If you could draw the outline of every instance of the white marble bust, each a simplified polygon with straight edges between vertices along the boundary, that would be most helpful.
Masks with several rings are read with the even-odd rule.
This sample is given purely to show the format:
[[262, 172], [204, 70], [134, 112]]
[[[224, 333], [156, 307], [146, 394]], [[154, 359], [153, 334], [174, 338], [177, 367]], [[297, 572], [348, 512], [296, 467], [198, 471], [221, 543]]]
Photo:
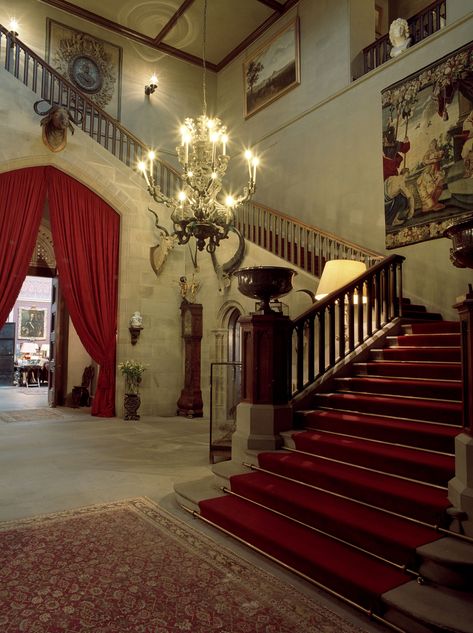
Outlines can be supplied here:
[[392, 22], [389, 29], [389, 37], [392, 47], [390, 54], [391, 57], [396, 57], [406, 49], [410, 45], [411, 41], [409, 30], [409, 26], [406, 20], [402, 18], [398, 18]]
[[143, 328], [143, 319], [139, 311], [135, 311], [130, 320], [130, 326], [133, 328]]

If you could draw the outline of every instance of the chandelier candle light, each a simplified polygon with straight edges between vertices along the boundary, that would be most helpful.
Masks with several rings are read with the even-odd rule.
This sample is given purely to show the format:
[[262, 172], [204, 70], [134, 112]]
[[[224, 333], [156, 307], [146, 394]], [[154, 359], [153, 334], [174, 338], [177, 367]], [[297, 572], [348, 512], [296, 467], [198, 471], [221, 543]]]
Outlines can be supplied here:
[[164, 204], [172, 210], [171, 219], [179, 244], [186, 244], [193, 236], [197, 242], [197, 247], [201, 252], [205, 247], [208, 252], [214, 252], [221, 240], [228, 237], [228, 233], [234, 222], [235, 209], [251, 198], [255, 191], [256, 171], [260, 160], [248, 149], [244, 154], [248, 169], [248, 183], [241, 194], [235, 197], [229, 193], [226, 197], [220, 196], [223, 186], [223, 181], [230, 159], [227, 150], [229, 139], [226, 128], [217, 117], [209, 118], [206, 111], [206, 65], [205, 61], [207, 0], [204, 4], [203, 86], [203, 114], [196, 118], [186, 118], [180, 130], [181, 136], [181, 143], [176, 149], [178, 159], [183, 169], [182, 174], [183, 186], [175, 198], [170, 198], [163, 193], [154, 178], [154, 162], [157, 156], [154, 151], [149, 151], [147, 161], [140, 161], [137, 166], [145, 178], [149, 194], [156, 202]]

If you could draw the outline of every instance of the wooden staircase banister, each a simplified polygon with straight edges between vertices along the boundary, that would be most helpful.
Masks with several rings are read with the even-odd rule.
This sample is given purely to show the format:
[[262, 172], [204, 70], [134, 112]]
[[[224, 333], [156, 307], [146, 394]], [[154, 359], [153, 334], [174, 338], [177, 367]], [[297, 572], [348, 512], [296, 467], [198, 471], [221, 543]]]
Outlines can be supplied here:
[[379, 252], [363, 247], [353, 242], [341, 238], [335, 234], [313, 226], [298, 220], [293, 217], [278, 211], [265, 205], [258, 203], [253, 203], [254, 205], [268, 213], [278, 216], [282, 220], [295, 223], [300, 227], [307, 230], [315, 230], [322, 236], [331, 239], [337, 240], [348, 247], [359, 250], [368, 256], [370, 256], [377, 260], [381, 260], [383, 257]]
[[[96, 104], [36, 53], [21, 41], [2, 25], [0, 25], [0, 53], [4, 58], [4, 68], [41, 97], [51, 103], [59, 104], [82, 115], [81, 129], [128, 166], [132, 167], [140, 160], [145, 158], [149, 148], [129, 130]], [[166, 195], [172, 195], [181, 181], [179, 173], [168, 163], [160, 159], [155, 162], [155, 177]]]
[[255, 202], [246, 203], [237, 213], [235, 223], [245, 238], [292, 264], [296, 265], [310, 274], [320, 277], [322, 271], [326, 261], [333, 259], [351, 259], [362, 261], [369, 267], [382, 260], [384, 256], [378, 252], [366, 248], [321, 229], [309, 225], [275, 210]]
[[377, 263], [355, 279], [317, 302], [292, 322], [293, 340], [293, 355], [291, 364], [293, 372], [292, 389], [292, 398], [296, 397], [318, 380], [328, 371], [332, 369], [382, 328], [402, 315], [402, 264], [405, 257], [394, 254]]
[[[148, 147], [130, 131], [102, 109], [7, 29], [0, 24], [0, 53], [5, 69], [42, 98], [52, 103], [59, 103], [82, 114], [81, 129], [131, 169], [139, 161], [145, 158]], [[339, 237], [334, 234], [309, 225], [257, 203], [247, 203], [237, 214], [235, 224], [245, 238], [314, 275], [319, 276], [327, 260], [344, 258], [364, 261], [369, 267], [382, 259], [383, 255]], [[165, 195], [173, 197], [181, 186], [182, 181], [179, 173], [165, 161], [158, 159], [154, 161], [154, 178]]]
[[338, 300], [348, 293], [354, 291], [356, 287], [363, 283], [378, 272], [384, 270], [387, 265], [403, 262], [406, 259], [402, 256], [396, 254], [387, 257], [373, 266], [368, 270], [360, 275], [354, 280], [346, 284], [342, 287], [331, 293], [319, 300], [307, 310], [296, 318], [293, 322], [295, 324], [313, 312], [325, 308], [334, 302]]

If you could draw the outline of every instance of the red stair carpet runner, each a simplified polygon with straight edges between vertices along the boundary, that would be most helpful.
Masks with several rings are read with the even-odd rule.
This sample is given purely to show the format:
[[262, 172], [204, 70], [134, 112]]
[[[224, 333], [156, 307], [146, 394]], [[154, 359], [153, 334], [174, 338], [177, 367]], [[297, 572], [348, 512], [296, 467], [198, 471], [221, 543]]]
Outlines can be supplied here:
[[441, 321], [440, 315], [427, 313], [423, 307], [410, 306], [410, 317], [404, 320], [403, 335], [388, 338], [384, 348], [371, 351], [367, 362], [352, 364], [352, 376], [335, 379], [336, 391], [314, 395], [313, 409], [297, 412], [297, 430], [287, 434], [285, 450], [261, 453], [258, 457], [258, 467], [252, 472], [231, 477], [229, 495], [199, 503], [203, 517], [361, 607], [382, 614], [381, 594], [415, 578], [417, 547], [441, 538], [434, 526], [447, 524], [445, 511], [449, 506], [447, 484], [454, 475], [454, 438], [461, 430], [460, 344], [459, 323]]

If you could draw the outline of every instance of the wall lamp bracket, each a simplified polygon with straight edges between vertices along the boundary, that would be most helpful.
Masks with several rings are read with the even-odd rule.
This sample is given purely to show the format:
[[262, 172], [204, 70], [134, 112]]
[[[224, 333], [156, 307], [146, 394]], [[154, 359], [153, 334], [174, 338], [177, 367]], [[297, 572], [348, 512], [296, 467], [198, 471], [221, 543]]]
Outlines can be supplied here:
[[131, 327], [130, 325], [129, 329], [130, 333], [131, 343], [132, 345], [136, 345], [137, 342], [141, 333], [142, 327]]
[[155, 74], [150, 79], [150, 84], [145, 86], [145, 95], [149, 96], [155, 92], [158, 86], [158, 80]]

